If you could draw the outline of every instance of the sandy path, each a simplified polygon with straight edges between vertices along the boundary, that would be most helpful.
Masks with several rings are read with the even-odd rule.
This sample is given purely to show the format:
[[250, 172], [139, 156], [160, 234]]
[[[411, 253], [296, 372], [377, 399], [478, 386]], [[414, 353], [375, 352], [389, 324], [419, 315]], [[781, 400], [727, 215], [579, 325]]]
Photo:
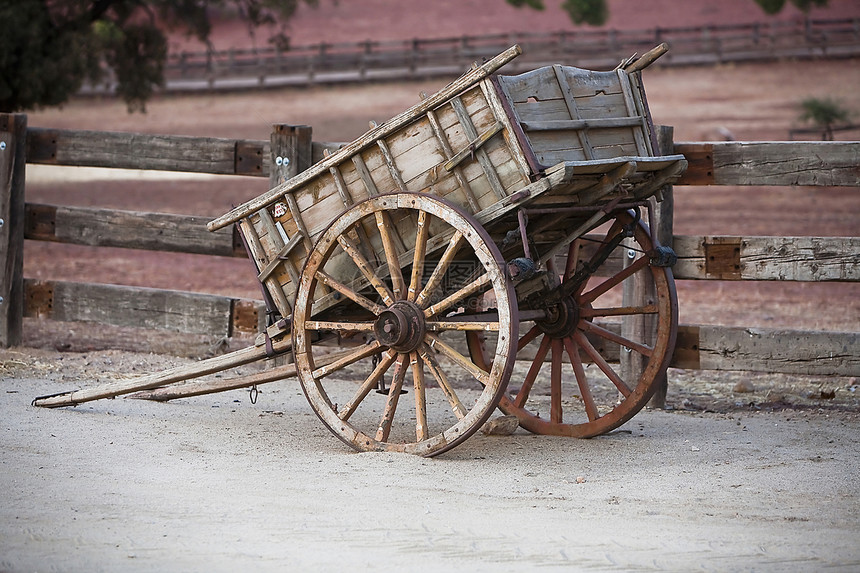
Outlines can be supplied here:
[[[167, 404], [121, 399], [85, 404], [73, 409], [45, 410], [28, 406], [33, 396], [69, 389], [70, 381], [57, 381], [57, 370], [45, 365], [46, 375], [4, 379], [5, 400], [0, 401], [3, 501], [0, 505], [0, 571], [158, 571], [315, 570], [369, 569], [522, 571], [548, 567], [570, 570], [819, 570], [825, 567], [848, 571], [860, 565], [856, 536], [860, 523], [860, 486], [857, 481], [860, 420], [855, 415], [835, 412], [702, 414], [643, 411], [623, 431], [588, 441], [533, 436], [521, 430], [509, 437], [476, 436], [443, 457], [430, 460], [405, 455], [352, 453], [316, 420], [294, 381], [264, 386], [255, 406], [242, 390]], [[107, 361], [146, 368], [150, 356], [113, 353]]]

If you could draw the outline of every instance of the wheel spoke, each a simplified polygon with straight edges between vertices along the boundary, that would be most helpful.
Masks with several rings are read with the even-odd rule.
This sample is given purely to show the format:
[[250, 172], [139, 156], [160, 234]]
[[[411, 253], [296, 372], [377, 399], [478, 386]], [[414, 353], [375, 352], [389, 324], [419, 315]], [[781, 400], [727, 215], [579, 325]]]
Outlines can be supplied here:
[[551, 376], [550, 380], [551, 384], [550, 391], [550, 418], [553, 423], [562, 423], [562, 418], [561, 399], [562, 395], [561, 388], [562, 341], [560, 338], [552, 339], [551, 348]]
[[485, 331], [494, 332], [499, 330], [499, 321], [468, 321], [442, 320], [440, 321], [429, 321], [425, 322], [426, 330], [434, 332], [439, 331], [447, 331], [451, 330], [462, 331]]
[[421, 357], [427, 365], [428, 369], [439, 384], [450, 404], [452, 409], [458, 419], [462, 419], [466, 416], [467, 412], [448, 381], [447, 377], [432, 353], [433, 352], [426, 344], [422, 344], [421, 348], [419, 351]]
[[374, 341], [369, 344], [361, 347], [330, 364], [315, 369], [311, 374], [314, 379], [320, 379], [357, 361], [377, 353], [381, 347], [381, 343]]
[[593, 289], [581, 295], [578, 302], [582, 305], [590, 303], [603, 294], [607, 292], [635, 273], [648, 265], [650, 261], [648, 257], [642, 256], [633, 263], [615, 275], [602, 282]]
[[600, 417], [590, 389], [576, 342], [569, 337], [564, 339], [565, 349], [571, 362], [580, 392], [585, 408], [587, 417], [590, 421], [594, 421]]
[[432, 299], [432, 295], [441, 282], [449, 266], [457, 252], [464, 235], [458, 230], [454, 234], [450, 240], [448, 246], [443, 254], [424, 287], [416, 298], [415, 302], [423, 309], [426, 305], [428, 301]]
[[[622, 225], [617, 218], [612, 224], [600, 244], [602, 246], [610, 242], [610, 238], [616, 236], [621, 229]], [[588, 268], [594, 269], [598, 260], [601, 256], [601, 250], [599, 247], [585, 265]], [[589, 281], [585, 280], [580, 282], [573, 293], [576, 296], [580, 295]], [[576, 274], [574, 269], [574, 275]]]
[[538, 374], [542, 366], [550, 347], [551, 338], [545, 335], [534, 358], [521, 387], [514, 401], [514, 405], [519, 408], [523, 408], [529, 395]]
[[400, 267], [397, 253], [391, 235], [391, 226], [387, 225], [387, 219], [381, 211], [376, 211], [375, 214], [376, 223], [381, 237], [392, 285], [393, 293], [395, 300], [405, 298], [406, 293], [404, 287], [404, 283]]
[[410, 355], [415, 398], [416, 416], [416, 437], [417, 441], [422, 441], [428, 438], [429, 433], [427, 419], [426, 400], [423, 362], [417, 351], [412, 351]]
[[360, 404], [370, 392], [374, 388], [385, 373], [394, 361], [397, 356], [396, 352], [392, 350], [388, 350], [369, 376], [365, 380], [351, 400], [342, 407], [338, 415], [341, 420], [348, 420]]
[[594, 362], [604, 373], [622, 394], [626, 397], [631, 394], [631, 390], [627, 385], [612, 368], [599, 352], [595, 349], [582, 332], [575, 332], [574, 336], [578, 344]]
[[439, 351], [464, 369], [480, 382], [485, 385], [489, 382], [489, 374], [483, 370], [469, 359], [447, 344], [433, 334], [427, 334], [429, 341], [428, 346]]
[[521, 337], [518, 343], [517, 348], [517, 352], [518, 352], [535, 339], [541, 332], [540, 328], [535, 324], [525, 335]]
[[490, 277], [489, 273], [485, 273], [476, 280], [453, 293], [438, 303], [431, 306], [424, 310], [425, 317], [429, 318], [438, 314], [449, 308], [457, 302], [475, 293], [485, 285], [490, 284]]
[[632, 350], [634, 350], [645, 356], [650, 357], [653, 353], [653, 349], [647, 346], [628, 339], [622, 336], [588, 321], [582, 320], [579, 323], [579, 328], [584, 331], [592, 333], [604, 339], [609, 340]]
[[365, 278], [376, 290], [382, 298], [386, 305], [390, 305], [394, 302], [393, 294], [377, 275], [352, 241], [344, 234], [337, 236], [337, 239], [343, 249], [350, 257]]
[[377, 315], [383, 311], [385, 307], [374, 302], [347, 286], [341, 283], [323, 271], [316, 271], [315, 276], [319, 281], [340, 293], [349, 298], [361, 306]]
[[418, 214], [416, 239], [410, 284], [407, 295], [407, 299], [414, 302], [421, 286], [428, 234], [429, 234], [430, 216], [426, 211], [421, 210]]
[[392, 424], [401, 392], [406, 371], [406, 355], [401, 354], [398, 358], [392, 382], [390, 387], [382, 417], [376, 435], [376, 440], [382, 442], [387, 441], [389, 436]]
[[579, 316], [585, 318], [620, 316], [640, 315], [645, 314], [657, 314], [658, 310], [657, 305], [653, 305], [623, 307], [601, 308], [581, 308], [579, 312]]
[[332, 330], [342, 332], [368, 332], [373, 330], [373, 322], [347, 322], [325, 321], [306, 321], [304, 328], [307, 330], [321, 331], [319, 330]]
[[575, 272], [578, 265], [581, 241], [581, 239], [575, 239], [569, 246], [565, 271], [563, 280], [568, 280]]

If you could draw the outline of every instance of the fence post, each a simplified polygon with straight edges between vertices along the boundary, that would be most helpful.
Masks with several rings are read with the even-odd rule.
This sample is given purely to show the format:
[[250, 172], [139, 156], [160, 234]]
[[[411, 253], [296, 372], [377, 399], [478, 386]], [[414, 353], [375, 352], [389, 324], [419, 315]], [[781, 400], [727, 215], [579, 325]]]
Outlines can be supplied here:
[[[650, 198], [654, 220], [649, 220], [648, 224], [660, 245], [672, 246], [672, 198], [671, 186], [664, 186], [661, 190], [663, 200], [654, 207], [654, 200]], [[657, 321], [651, 316], [636, 315], [622, 318], [622, 336], [635, 340], [644, 340], [651, 345], [656, 339]], [[656, 298], [656, 292], [653, 284], [637, 273], [623, 284], [623, 306], [644, 305]], [[620, 369], [623, 379], [638, 380], [645, 368], [645, 358], [633, 352], [626, 353], [622, 347], [620, 357]], [[673, 127], [655, 126], [657, 145], [656, 154], [668, 155], [673, 153]], [[656, 389], [649, 405], [656, 408], [664, 408], [667, 389], [667, 379], [664, 374], [654, 379]], [[625, 264], [629, 262], [625, 256]]]
[[20, 344], [22, 340], [24, 299], [23, 290], [24, 205], [26, 150], [27, 118], [26, 114], [0, 114], [0, 252], [3, 258], [3, 272], [0, 276], [0, 347], [8, 347]]
[[284, 124], [273, 124], [270, 138], [271, 156], [269, 183], [270, 188], [274, 187], [310, 167], [312, 163], [312, 128], [308, 126], [296, 126]]
[[[648, 221], [654, 228], [657, 241], [664, 246], [673, 247], [673, 218], [674, 202], [672, 185], [665, 185], [661, 191], [663, 200], [657, 204], [654, 210], [655, 221]], [[672, 126], [656, 126], [657, 141], [659, 152], [663, 155], [669, 155], [674, 153], [674, 143], [673, 139], [674, 131]], [[649, 403], [651, 407], [665, 409], [668, 381], [666, 375], [662, 374], [656, 381], [657, 388]]]

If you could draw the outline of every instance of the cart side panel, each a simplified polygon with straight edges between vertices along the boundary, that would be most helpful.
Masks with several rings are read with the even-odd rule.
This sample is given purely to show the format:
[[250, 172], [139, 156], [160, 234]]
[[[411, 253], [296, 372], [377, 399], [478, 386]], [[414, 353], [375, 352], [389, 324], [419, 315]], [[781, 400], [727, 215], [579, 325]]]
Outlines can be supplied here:
[[[394, 133], [365, 147], [327, 172], [323, 172], [292, 192], [291, 196], [298, 211], [298, 222], [286, 198], [267, 208], [274, 221], [284, 228], [287, 238], [279, 243], [278, 237], [271, 238], [259, 215], [252, 218], [268, 263], [281, 256], [285, 260], [275, 268], [273, 275], [288, 300], [295, 299], [295, 268], [300, 272], [309, 253], [309, 247], [337, 216], [350, 206], [372, 195], [405, 190], [426, 192], [441, 196], [472, 213], [489, 207], [501, 198], [517, 191], [530, 182], [529, 174], [517, 157], [519, 149], [511, 149], [509, 142], [516, 139], [499, 127], [510, 126], [508, 118], [499, 116], [501, 108], [488, 102], [486, 91], [481, 85], [474, 85], [457, 96], [460, 101], [448, 101], [431, 112], [437, 128], [427, 114], [423, 115]], [[390, 213], [388, 224], [402, 260], [407, 261], [415, 240], [416, 231], [414, 221]], [[372, 228], [352, 230], [351, 237], [374, 267], [385, 261], [384, 249]], [[285, 256], [279, 252], [302, 228], [308, 233]], [[320, 308], [336, 303], [335, 298], [322, 291], [320, 296], [329, 298]], [[339, 265], [345, 255], [332, 257], [329, 264]], [[454, 157], [457, 165], [447, 170], [446, 165]], [[488, 134], [487, 140], [475, 143], [480, 136]]]
[[647, 130], [648, 120], [637, 84], [631, 85], [632, 76], [622, 71], [598, 72], [572, 67], [555, 65], [542, 68], [516, 76], [499, 76], [497, 82], [513, 113], [515, 125], [533, 155], [534, 169], [542, 169], [564, 161], [584, 161], [608, 159], [624, 156], [651, 156], [650, 134]]

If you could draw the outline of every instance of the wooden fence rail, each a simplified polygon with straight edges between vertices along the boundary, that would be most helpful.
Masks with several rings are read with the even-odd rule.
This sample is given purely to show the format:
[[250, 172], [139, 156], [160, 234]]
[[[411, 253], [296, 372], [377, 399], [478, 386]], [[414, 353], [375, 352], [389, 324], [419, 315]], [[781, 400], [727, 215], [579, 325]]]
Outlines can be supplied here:
[[[0, 226], [7, 269], [20, 265], [24, 239], [93, 246], [105, 246], [235, 257], [246, 256], [231, 230], [209, 233], [205, 226], [209, 218], [28, 203], [23, 201], [23, 176], [21, 156], [31, 163], [267, 176], [272, 154], [270, 142], [69, 130], [26, 129], [25, 116], [0, 116], [0, 138], [8, 143], [0, 159], [2, 220], [17, 222]], [[258, 330], [263, 312], [262, 302], [218, 296], [122, 286], [32, 280], [7, 270], [2, 286], [0, 342], [6, 346], [21, 342], [22, 316], [150, 328], [222, 336]], [[673, 272], [678, 280], [860, 281], [860, 237], [676, 236], [673, 245], [680, 259]], [[696, 325], [681, 325], [673, 366], [692, 369], [745, 370], [847, 376], [860, 376], [860, 334]], [[767, 185], [860, 186], [860, 143], [854, 142], [675, 143], [675, 151], [687, 155], [691, 168], [676, 185]], [[312, 161], [337, 144], [314, 143]], [[20, 156], [7, 153], [13, 143]]]
[[531, 32], [393, 41], [371, 41], [344, 43], [323, 43], [295, 46], [286, 51], [269, 48], [174, 53], [169, 56], [165, 70], [168, 89], [232, 89], [310, 83], [374, 80], [398, 80], [461, 72], [473, 62], [492, 57], [516, 42], [522, 46], [525, 54], [511, 65], [511, 70], [530, 69], [548, 62], [565, 61], [573, 65], [594, 69], [612, 68], [621, 60], [636, 52], [641, 53], [662, 42], [671, 43], [672, 51], [660, 61], [660, 65], [686, 65], [786, 58], [856, 56], [860, 53], [860, 19], [807, 19], [800, 21], [778, 21], [712, 26], [659, 28], [632, 30], [585, 30], [548, 32]]

